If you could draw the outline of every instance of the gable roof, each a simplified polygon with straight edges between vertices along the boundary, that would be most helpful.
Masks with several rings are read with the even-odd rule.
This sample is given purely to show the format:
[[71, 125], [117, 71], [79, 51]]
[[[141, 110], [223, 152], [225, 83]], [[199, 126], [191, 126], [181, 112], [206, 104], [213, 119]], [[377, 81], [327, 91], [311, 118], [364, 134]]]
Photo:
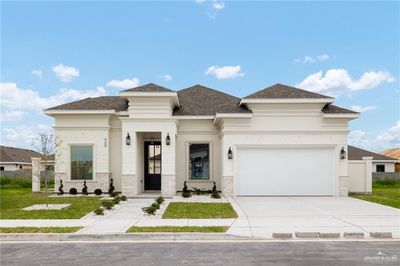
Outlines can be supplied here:
[[331, 104], [326, 104], [322, 110], [323, 113], [332, 114], [358, 114], [360, 113], [351, 110], [336, 106], [336, 105]]
[[394, 158], [398, 160], [400, 160], [400, 148], [391, 148], [393, 149], [389, 149], [381, 152], [379, 153], [382, 154], [382, 155]]
[[47, 109], [45, 110], [110, 110], [123, 111], [127, 110], [128, 106], [128, 101], [126, 98], [118, 96], [102, 96], [98, 97], [92, 98], [87, 98], [80, 100], [64, 104]]
[[169, 89], [153, 83], [148, 83], [148, 84], [125, 90], [122, 91], [124, 92], [176, 92], [174, 91]]
[[247, 96], [243, 99], [322, 99], [320, 98], [328, 99], [332, 99], [332, 97], [327, 96], [308, 91], [293, 87], [277, 83], [275, 85], [265, 88]]
[[12, 147], [0, 145], [0, 162], [6, 162], [13, 163], [22, 162], [27, 163], [31, 163], [31, 158], [34, 157], [42, 157], [42, 154], [38, 152], [31, 150]]
[[380, 154], [369, 151], [362, 149], [349, 145], [348, 146], [348, 160], [362, 160], [362, 157], [373, 157], [373, 160], [388, 160], [392, 161], [397, 159], [390, 157]]
[[200, 85], [194, 85], [194, 86], [178, 91], [178, 96], [180, 103], [180, 108], [174, 110], [174, 115], [182, 116], [185, 115], [199, 115], [203, 116], [210, 115], [214, 115], [217, 113], [252, 113], [246, 107], [240, 106], [240, 98], [235, 97], [231, 95]]

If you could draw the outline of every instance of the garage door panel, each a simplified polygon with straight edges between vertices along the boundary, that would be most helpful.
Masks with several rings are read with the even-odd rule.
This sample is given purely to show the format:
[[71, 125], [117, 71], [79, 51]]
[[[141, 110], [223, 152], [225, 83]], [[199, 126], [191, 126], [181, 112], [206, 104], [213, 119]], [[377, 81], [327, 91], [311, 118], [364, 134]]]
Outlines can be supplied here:
[[236, 195], [242, 195], [333, 195], [333, 149], [323, 148], [240, 148], [238, 150], [236, 175]]

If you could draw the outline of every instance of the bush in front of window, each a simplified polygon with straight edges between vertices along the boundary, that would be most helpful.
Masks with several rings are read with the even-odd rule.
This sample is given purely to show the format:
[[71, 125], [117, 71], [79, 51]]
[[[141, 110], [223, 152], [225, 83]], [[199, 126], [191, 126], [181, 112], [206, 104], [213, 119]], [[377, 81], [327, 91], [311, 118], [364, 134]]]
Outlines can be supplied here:
[[185, 180], [184, 185], [184, 186], [182, 190], [182, 196], [183, 198], [187, 198], [191, 197], [191, 192], [188, 190], [187, 185]]
[[211, 195], [211, 198], [216, 199], [220, 199], [221, 197], [219, 193], [217, 192], [219, 191], [213, 191]]
[[[114, 193], [115, 188], [113, 184], [113, 178], [110, 179], [108, 194], [109, 192], [110, 196]], [[112, 197], [114, 197], [113, 195]]]
[[77, 193], [77, 189], [75, 188], [70, 188], [69, 193], [69, 194], [74, 195], [78, 194]]
[[102, 195], [102, 190], [98, 188], [99, 189], [95, 189], [94, 192], [94, 194], [100, 196], [98, 195]]

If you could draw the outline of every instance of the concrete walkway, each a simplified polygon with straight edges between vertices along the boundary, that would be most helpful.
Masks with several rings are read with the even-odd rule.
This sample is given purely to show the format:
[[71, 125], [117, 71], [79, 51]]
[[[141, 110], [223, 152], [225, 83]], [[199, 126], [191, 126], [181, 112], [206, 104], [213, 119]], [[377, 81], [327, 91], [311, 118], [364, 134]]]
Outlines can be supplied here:
[[239, 216], [227, 233], [230, 234], [261, 238], [272, 238], [272, 233], [290, 233], [294, 236], [296, 232], [340, 233], [343, 237], [343, 233], [362, 233], [368, 236], [372, 232], [388, 232], [392, 233], [393, 238], [400, 238], [400, 210], [395, 208], [347, 197], [334, 198], [332, 197], [239, 197], [229, 199]]

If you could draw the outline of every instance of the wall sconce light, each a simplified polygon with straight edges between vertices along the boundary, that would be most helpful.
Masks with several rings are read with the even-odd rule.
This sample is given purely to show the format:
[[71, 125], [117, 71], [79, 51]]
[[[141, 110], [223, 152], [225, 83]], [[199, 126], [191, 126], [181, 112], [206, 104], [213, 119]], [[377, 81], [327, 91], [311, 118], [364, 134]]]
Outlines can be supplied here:
[[228, 154], [228, 159], [232, 159], [233, 157], [233, 153], [231, 147], [229, 147]]
[[169, 133], [167, 133], [166, 140], [166, 145], [170, 145], [170, 140], [171, 142], [170, 138]]
[[346, 150], [345, 152], [344, 148], [343, 146], [340, 152], [340, 159], [346, 159]]
[[129, 145], [127, 146], [131, 145], [131, 139], [129, 133], [127, 133], [126, 140], [126, 145]]

